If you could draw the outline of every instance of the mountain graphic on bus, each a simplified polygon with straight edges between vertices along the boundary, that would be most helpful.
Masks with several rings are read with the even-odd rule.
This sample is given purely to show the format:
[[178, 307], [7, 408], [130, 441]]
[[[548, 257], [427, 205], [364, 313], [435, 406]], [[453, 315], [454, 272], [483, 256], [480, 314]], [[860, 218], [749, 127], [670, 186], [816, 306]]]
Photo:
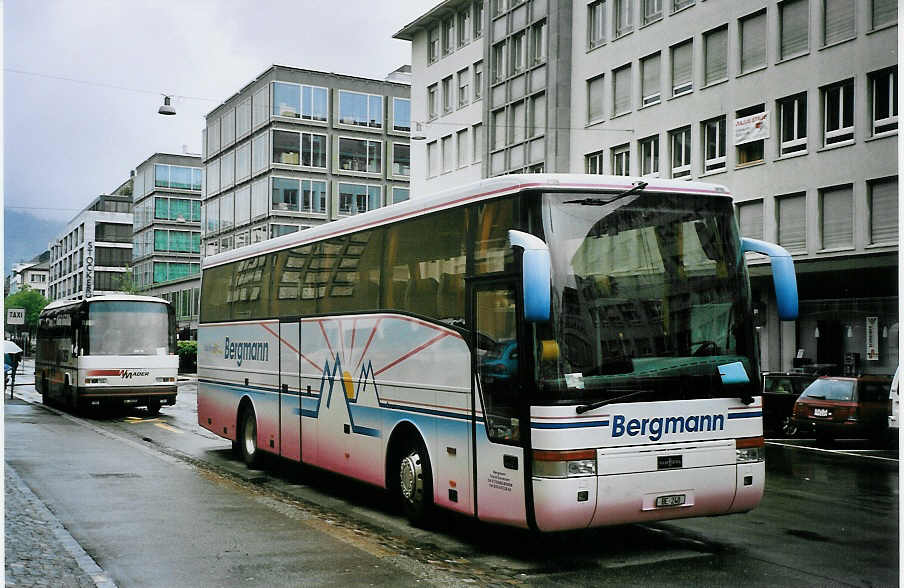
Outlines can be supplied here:
[[[356, 423], [351, 405], [357, 405], [361, 393], [367, 389], [368, 383], [372, 387], [378, 406], [387, 407], [380, 400], [376, 384], [372, 364], [369, 360], [366, 365], [361, 367], [356, 391], [350, 373], [342, 369], [342, 362], [338, 353], [335, 357], [331, 370], [330, 362], [325, 362], [319, 392], [316, 396], [316, 403], [313, 409], [300, 408], [297, 412], [303, 416], [314, 418], [318, 418], [325, 391], [326, 393], [326, 407], [329, 408], [332, 400], [334, 390], [344, 399], [352, 432], [358, 434], [374, 437], [380, 437], [382, 433], [377, 429], [364, 426]], [[302, 393], [303, 397], [314, 398], [313, 393], [309, 396]]]

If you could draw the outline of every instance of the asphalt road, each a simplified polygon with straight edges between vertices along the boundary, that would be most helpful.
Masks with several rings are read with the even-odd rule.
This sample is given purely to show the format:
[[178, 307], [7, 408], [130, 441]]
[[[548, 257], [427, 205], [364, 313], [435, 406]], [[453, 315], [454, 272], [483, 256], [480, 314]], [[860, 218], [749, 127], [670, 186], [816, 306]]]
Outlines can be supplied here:
[[[194, 381], [180, 382], [178, 402], [151, 419], [142, 412], [77, 417], [17, 401], [6, 404], [6, 461], [118, 585], [181, 586], [237, 584], [481, 584], [574, 585], [777, 586], [896, 586], [899, 582], [899, 496], [897, 451], [870, 448], [863, 442], [840, 443], [831, 448], [818, 448], [809, 440], [777, 441], [767, 444], [767, 491], [760, 508], [742, 515], [541, 535], [487, 525], [451, 515], [439, 516], [431, 530], [411, 528], [380, 490], [308, 468], [272, 460], [264, 470], [252, 471], [231, 456], [229, 443], [200, 428], [196, 422]], [[40, 397], [28, 385], [16, 389], [17, 398], [40, 403]]]

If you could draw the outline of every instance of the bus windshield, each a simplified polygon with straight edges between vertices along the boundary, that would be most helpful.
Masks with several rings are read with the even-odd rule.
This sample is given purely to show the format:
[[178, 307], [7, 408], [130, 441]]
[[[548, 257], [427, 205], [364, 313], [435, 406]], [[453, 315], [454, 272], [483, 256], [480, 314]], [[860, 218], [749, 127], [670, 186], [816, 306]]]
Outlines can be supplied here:
[[85, 345], [83, 353], [90, 355], [162, 355], [175, 353], [175, 344], [170, 336], [169, 325], [170, 320], [167, 305], [162, 303], [130, 301], [99, 301], [89, 303]]
[[[553, 281], [552, 321], [536, 326], [538, 403], [633, 402], [719, 397], [748, 397], [756, 394], [757, 366], [748, 286], [730, 197], [654, 193], [634, 190], [623, 195], [546, 193], [542, 199], [542, 227], [551, 252]], [[725, 384], [719, 374], [720, 366], [741, 365], [746, 375]]]

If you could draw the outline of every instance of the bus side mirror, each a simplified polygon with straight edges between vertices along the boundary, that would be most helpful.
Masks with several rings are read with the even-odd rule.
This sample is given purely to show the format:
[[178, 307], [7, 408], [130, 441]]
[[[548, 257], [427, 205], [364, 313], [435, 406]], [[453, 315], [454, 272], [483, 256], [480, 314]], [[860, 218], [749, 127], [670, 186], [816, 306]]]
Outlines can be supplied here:
[[798, 316], [798, 297], [796, 279], [792, 257], [786, 249], [778, 245], [760, 240], [748, 238], [741, 238], [741, 254], [750, 251], [769, 255], [771, 265], [779, 318], [783, 320], [795, 320]]
[[511, 247], [519, 247], [523, 248], [522, 265], [522, 287], [524, 303], [524, 319], [531, 322], [544, 322], [550, 320], [551, 290], [550, 280], [551, 276], [551, 264], [549, 250], [547, 244], [534, 235], [515, 230], [508, 230], [509, 243]]

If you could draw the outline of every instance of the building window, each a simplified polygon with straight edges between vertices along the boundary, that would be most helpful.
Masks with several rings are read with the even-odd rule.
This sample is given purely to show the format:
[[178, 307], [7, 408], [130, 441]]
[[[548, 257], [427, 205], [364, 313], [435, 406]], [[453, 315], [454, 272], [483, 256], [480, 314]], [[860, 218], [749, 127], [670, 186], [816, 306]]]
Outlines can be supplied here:
[[658, 52], [641, 60], [642, 92], [642, 106], [646, 106], [659, 103], [661, 98], [661, 92], [660, 73], [661, 69], [660, 60], [660, 53]]
[[[200, 232], [154, 229], [154, 251], [159, 252], [182, 253], [200, 253]], [[102, 248], [98, 248], [98, 259], [96, 264], [100, 266], [108, 266], [125, 267], [126, 263], [102, 263], [102, 261], [114, 262], [117, 261], [116, 256], [102, 259], [100, 254]], [[109, 250], [112, 252], [122, 251], [130, 253], [128, 249], [116, 250]], [[123, 257], [122, 262], [128, 261]]]
[[458, 79], [458, 107], [461, 108], [468, 104], [470, 99], [470, 71], [468, 67], [459, 71], [457, 75]]
[[721, 116], [702, 123], [703, 131], [704, 153], [704, 173], [713, 172], [726, 169], [726, 118]]
[[505, 146], [507, 138], [506, 129], [506, 116], [505, 109], [500, 109], [492, 112], [493, 128], [492, 148], [495, 150]]
[[869, 75], [869, 85], [872, 98], [872, 134], [877, 135], [897, 130], [897, 115], [898, 105], [896, 68], [889, 68]]
[[545, 93], [540, 93], [531, 97], [529, 101], [528, 124], [527, 138], [531, 138], [545, 133], [546, 119], [546, 102]]
[[612, 175], [626, 176], [630, 175], [630, 153], [628, 144], [612, 149]]
[[706, 85], [726, 79], [728, 74], [727, 69], [727, 42], [728, 30], [726, 25], [717, 29], [708, 32], [704, 34], [705, 67], [704, 76], [704, 83]]
[[764, 157], [764, 152], [765, 138], [760, 138], [764, 133], [768, 134], [768, 129], [761, 126], [756, 119], [745, 121], [744, 128], [753, 129], [741, 138], [739, 138], [739, 119], [763, 113], [765, 112], [764, 106], [762, 104], [736, 111], [735, 130], [735, 142], [737, 154], [737, 165], [742, 165], [762, 161]]
[[382, 190], [380, 186], [346, 183], [339, 182], [338, 186], [339, 200], [339, 209], [338, 211], [340, 215], [353, 215], [376, 209], [381, 206]]
[[392, 154], [392, 171], [393, 175], [406, 177], [410, 176], [410, 144], [393, 143]]
[[777, 216], [778, 224], [777, 231], [779, 244], [790, 252], [806, 252], [806, 212], [805, 207], [806, 199], [804, 194], [800, 194], [776, 198]]
[[524, 70], [525, 66], [525, 32], [524, 31], [511, 35], [510, 44], [510, 58], [511, 74], [517, 74]]
[[587, 98], [588, 102], [587, 121], [590, 122], [596, 121], [602, 118], [604, 114], [603, 103], [603, 93], [604, 87], [603, 85], [604, 75], [599, 75], [587, 81]]
[[870, 244], [898, 244], [898, 181], [897, 177], [868, 181], [870, 225]]
[[605, 33], [605, 0], [597, 0], [587, 5], [588, 39], [588, 49], [592, 49], [603, 44], [606, 40]]
[[542, 63], [546, 60], [547, 32], [547, 24], [545, 20], [533, 25], [530, 30], [530, 61], [531, 65], [536, 65]]
[[476, 101], [480, 99], [482, 94], [482, 85], [483, 63], [482, 61], [479, 61], [474, 64], [474, 73], [473, 86], [474, 100]]
[[393, 204], [409, 200], [410, 196], [410, 188], [394, 187], [392, 189], [392, 202]]
[[822, 89], [824, 116], [823, 126], [824, 132], [824, 145], [830, 145], [854, 140], [854, 131], [853, 80], [848, 80]]
[[427, 93], [428, 115], [430, 119], [434, 119], [438, 116], [437, 105], [437, 84], [431, 84], [427, 89]]
[[898, 2], [895, 0], [872, 0], [871, 13], [871, 21], [872, 29], [896, 22], [897, 18], [897, 6]]
[[823, 39], [823, 44], [828, 45], [850, 39], [855, 36], [855, 0], [823, 0], [824, 4]]
[[446, 56], [451, 54], [454, 50], [454, 41], [455, 37], [454, 24], [454, 19], [450, 17], [443, 21], [442, 26], [442, 41], [443, 55]]
[[155, 164], [155, 187], [160, 187], [187, 190], [201, 191], [202, 168], [197, 168], [162, 164]]
[[442, 91], [443, 109], [443, 113], [446, 114], [452, 111], [453, 100], [452, 91], [452, 76], [448, 76], [442, 80]]
[[270, 229], [270, 234], [269, 238], [274, 238], [293, 233], [299, 231], [299, 226], [295, 225], [281, 224], [274, 223], [270, 223], [269, 227]]
[[524, 141], [526, 130], [526, 104], [523, 100], [512, 104], [509, 110], [511, 118], [511, 122], [509, 126], [511, 132], [510, 143], [519, 143]]
[[625, 113], [631, 111], [631, 66], [629, 64], [613, 71], [613, 116]]
[[472, 127], [473, 147], [472, 161], [476, 163], [482, 161], [484, 145], [483, 127], [482, 124], [477, 124]]
[[251, 210], [252, 218], [256, 218], [267, 215], [268, 210], [268, 197], [267, 193], [268, 183], [266, 180], [260, 180], [252, 183], [251, 190]]
[[766, 24], [766, 12], [762, 11], [739, 20], [740, 45], [740, 67], [741, 73], [746, 73], [766, 65], [766, 37], [767, 33]]
[[671, 47], [672, 96], [676, 96], [691, 92], [693, 88], [692, 75], [692, 39]]
[[383, 96], [339, 90], [339, 122], [342, 124], [360, 126], [371, 128], [383, 128]]
[[585, 166], [587, 174], [603, 174], [603, 152], [599, 151], [585, 156]]
[[764, 239], [763, 224], [763, 202], [761, 201], [747, 202], [738, 205], [737, 209], [738, 213], [739, 228], [741, 236], [749, 238], [760, 239]]
[[360, 139], [345, 137], [339, 137], [338, 141], [339, 149], [338, 161], [340, 170], [357, 172], [382, 173], [382, 141]]
[[441, 139], [442, 170], [443, 173], [452, 171], [454, 164], [452, 145], [452, 135], [449, 135]]
[[823, 250], [829, 249], [846, 248], [853, 246], [853, 201], [852, 186], [848, 185], [840, 187], [820, 190], [820, 212], [821, 244]]
[[506, 11], [507, 7], [507, 0], [491, 0], [492, 4], [492, 15], [494, 18], [500, 16]]
[[[262, 171], [268, 167], [268, 150], [269, 133], [264, 130], [252, 139], [251, 156], [252, 170], [252, 174]], [[211, 188], [210, 183], [212, 175], [210, 166], [208, 166], [208, 186], [207, 195], [215, 192]], [[218, 170], [216, 176], [218, 179]]]
[[690, 127], [688, 127], [670, 132], [671, 158], [671, 177], [675, 178], [690, 177], [691, 171], [691, 130]]
[[439, 167], [438, 146], [436, 140], [427, 144], [427, 158], [428, 162], [427, 173], [427, 178], [436, 176], [439, 172]]
[[470, 151], [468, 139], [468, 129], [464, 129], [457, 132], [456, 136], [457, 150], [457, 167], [463, 167], [469, 164], [469, 157]]
[[493, 46], [492, 51], [493, 81], [496, 82], [502, 81], [505, 77], [505, 42], [500, 42]]
[[299, 212], [299, 190], [300, 192], [299, 180], [288, 178], [273, 177], [271, 180], [271, 209], [274, 211], [288, 211]]
[[798, 152], [805, 152], [807, 148], [807, 93], [802, 93], [778, 101], [778, 106], [780, 121], [780, 155], [786, 155]]
[[309, 167], [326, 168], [327, 155], [326, 151], [327, 139], [326, 135], [274, 130], [273, 135], [272, 162], [288, 165], [300, 165]]
[[465, 9], [458, 13], [457, 34], [458, 32], [458, 46], [463, 47], [469, 43], [472, 26], [471, 25], [471, 16], [470, 7], [466, 7]]
[[276, 116], [308, 120], [327, 121], [327, 111], [328, 93], [326, 88], [310, 86], [284, 82], [273, 82], [273, 99], [272, 114]]
[[435, 63], [439, 57], [439, 27], [432, 27], [428, 32], [428, 64]]
[[672, 11], [675, 12], [692, 5], [695, 3], [695, 0], [672, 0]]
[[642, 0], [642, 24], [648, 24], [662, 18], [662, 0]]
[[473, 27], [473, 37], [475, 40], [482, 37], [484, 15], [485, 13], [483, 0], [476, 0], [473, 5], [474, 10]]
[[808, 48], [809, 8], [808, 0], [784, 0], [779, 6], [780, 46], [780, 59], [786, 59], [806, 52]]
[[242, 137], [251, 131], [251, 98], [249, 98], [240, 103], [236, 108], [236, 137]]
[[632, 8], [633, 0], [615, 0], [614, 13], [615, 26], [614, 31], [614, 37], [619, 37], [630, 32], [633, 28]]
[[411, 103], [410, 99], [393, 97], [393, 130], [400, 132], [410, 132], [411, 128]]
[[639, 141], [639, 146], [641, 169], [641, 175], [646, 176], [659, 177], [659, 136], [655, 135]]

